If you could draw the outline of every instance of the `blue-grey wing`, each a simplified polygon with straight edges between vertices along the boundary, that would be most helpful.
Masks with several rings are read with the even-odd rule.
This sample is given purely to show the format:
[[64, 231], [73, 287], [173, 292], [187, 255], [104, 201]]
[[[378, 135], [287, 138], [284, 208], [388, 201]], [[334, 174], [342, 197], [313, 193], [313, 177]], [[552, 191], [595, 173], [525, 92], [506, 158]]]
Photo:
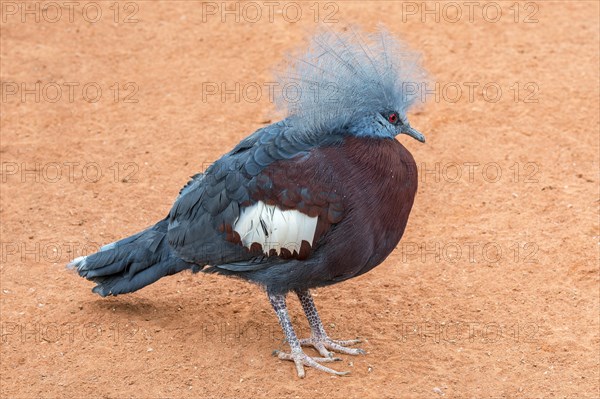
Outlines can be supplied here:
[[204, 173], [195, 175], [181, 191], [169, 214], [168, 241], [175, 252], [184, 260], [203, 265], [207, 264], [216, 265], [254, 259], [260, 254], [242, 246], [231, 227], [240, 216], [240, 210], [257, 202], [251, 197], [250, 188], [252, 183], [266, 167], [279, 160], [286, 160], [307, 153], [312, 145], [309, 139], [298, 139], [285, 120], [260, 129], [239, 143], [236, 147], [213, 164]]

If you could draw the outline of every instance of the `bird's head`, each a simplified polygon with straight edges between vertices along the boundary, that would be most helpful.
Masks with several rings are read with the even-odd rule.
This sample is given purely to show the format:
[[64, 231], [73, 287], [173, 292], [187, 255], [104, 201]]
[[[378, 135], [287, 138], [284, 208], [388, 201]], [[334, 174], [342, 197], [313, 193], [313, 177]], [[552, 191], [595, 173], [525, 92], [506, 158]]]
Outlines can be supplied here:
[[398, 111], [391, 111], [377, 112], [365, 115], [361, 118], [357, 118], [348, 128], [349, 133], [359, 137], [392, 138], [399, 134], [406, 134], [423, 143], [425, 142], [425, 138], [423, 134], [411, 127], [405, 115], [401, 115]]
[[381, 27], [375, 34], [359, 34], [354, 28], [342, 33], [323, 31], [314, 36], [308, 48], [299, 55], [289, 57], [289, 65], [285, 73], [279, 75], [279, 84], [282, 89], [278, 97], [278, 105], [286, 110], [290, 119], [300, 132], [306, 134], [323, 134], [345, 132], [358, 137], [393, 138], [399, 134], [406, 134], [423, 143], [426, 137], [409, 125], [406, 113], [417, 101], [419, 93], [427, 79], [426, 74], [421, 66], [418, 54], [409, 50]]

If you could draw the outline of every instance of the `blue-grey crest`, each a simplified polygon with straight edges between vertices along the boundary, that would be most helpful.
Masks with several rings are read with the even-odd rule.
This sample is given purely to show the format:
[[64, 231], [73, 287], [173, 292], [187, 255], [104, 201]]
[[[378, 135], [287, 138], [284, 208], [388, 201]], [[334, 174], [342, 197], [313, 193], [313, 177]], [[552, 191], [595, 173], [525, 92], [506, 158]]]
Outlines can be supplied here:
[[420, 55], [395, 38], [381, 25], [375, 33], [361, 33], [352, 27], [341, 33], [323, 29], [313, 36], [308, 48], [301, 53], [287, 55], [287, 68], [278, 73], [279, 87], [276, 103], [279, 109], [284, 111], [300, 133], [317, 134], [347, 130], [358, 136], [393, 137], [400, 133], [407, 134], [422, 142], [426, 141], [424, 136], [409, 125], [406, 115], [407, 111], [417, 102], [419, 90], [427, 80], [427, 75], [420, 63]]

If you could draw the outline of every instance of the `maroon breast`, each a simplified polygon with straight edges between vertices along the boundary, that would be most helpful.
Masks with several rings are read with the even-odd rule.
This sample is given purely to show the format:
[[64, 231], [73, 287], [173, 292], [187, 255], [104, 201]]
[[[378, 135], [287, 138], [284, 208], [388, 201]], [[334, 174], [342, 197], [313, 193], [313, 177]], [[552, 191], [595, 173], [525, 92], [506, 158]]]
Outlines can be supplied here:
[[345, 217], [332, 233], [329, 242], [337, 247], [343, 242], [343, 248], [334, 250], [328, 266], [335, 280], [342, 280], [365, 273], [382, 262], [392, 252], [399, 242], [404, 232], [417, 190], [417, 170], [413, 157], [403, 145], [394, 139], [348, 138], [341, 147], [321, 149], [334, 167], [338, 178], [335, 184], [339, 185], [344, 197]]

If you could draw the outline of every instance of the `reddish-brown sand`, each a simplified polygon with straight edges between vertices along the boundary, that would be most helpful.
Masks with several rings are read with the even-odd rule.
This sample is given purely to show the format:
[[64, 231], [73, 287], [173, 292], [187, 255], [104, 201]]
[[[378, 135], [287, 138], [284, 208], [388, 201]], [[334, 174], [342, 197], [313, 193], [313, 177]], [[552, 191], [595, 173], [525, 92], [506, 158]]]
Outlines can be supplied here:
[[[424, 397], [599, 398], [598, 150], [599, 128], [599, 6], [596, 1], [519, 3], [499, 2], [472, 6], [462, 3], [386, 2], [291, 3], [238, 5], [240, 23], [230, 14], [221, 22], [221, 3], [170, 1], [117, 3], [117, 22], [113, 2], [78, 3], [71, 17], [68, 4], [28, 2], [29, 15], [19, 2], [2, 1], [1, 38], [2, 119], [1, 124], [1, 396], [14, 398], [87, 397], [120, 398], [282, 397], [305, 398]], [[64, 269], [69, 259], [131, 234], [164, 217], [183, 183], [247, 135], [277, 117], [267, 94], [273, 66], [315, 28], [315, 19], [339, 29], [354, 23], [371, 31], [379, 21], [421, 53], [440, 95], [409, 115], [412, 125], [426, 134], [427, 145], [400, 136], [417, 161], [421, 172], [419, 190], [404, 239], [395, 252], [375, 270], [351, 281], [315, 291], [316, 301], [329, 332], [335, 338], [363, 337], [367, 356], [347, 357], [332, 366], [352, 373], [343, 379], [309, 369], [303, 381], [296, 376], [292, 364], [272, 357], [273, 349], [286, 349], [277, 321], [263, 292], [258, 287], [223, 277], [186, 273], [166, 278], [134, 294], [104, 299], [89, 292], [93, 284]], [[301, 336], [307, 333], [307, 323], [295, 298], [290, 299], [290, 311]], [[224, 82], [230, 90], [240, 83], [241, 97], [202, 94]], [[264, 91], [258, 102], [251, 90], [255, 82]], [[294, 8], [299, 3], [303, 11], [297, 23]]]

